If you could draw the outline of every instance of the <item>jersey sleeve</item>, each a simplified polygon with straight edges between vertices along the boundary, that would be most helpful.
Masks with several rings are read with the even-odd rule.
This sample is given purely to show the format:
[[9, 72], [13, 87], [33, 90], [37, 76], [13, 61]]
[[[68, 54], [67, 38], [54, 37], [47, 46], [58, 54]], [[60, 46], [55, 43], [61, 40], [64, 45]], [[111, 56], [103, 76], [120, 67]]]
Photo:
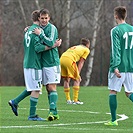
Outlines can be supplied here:
[[121, 53], [120, 55], [121, 49], [120, 45], [119, 30], [116, 28], [115, 28], [111, 30], [111, 46], [112, 44], [111, 49], [111, 58], [112, 56], [111, 67], [114, 72], [114, 69], [118, 68], [119, 64], [120, 66], [121, 58]]
[[58, 34], [57, 29], [55, 26], [51, 25], [49, 28], [49, 33], [47, 37], [44, 33], [45, 32], [41, 32], [41, 34], [39, 36], [42, 42], [46, 44], [47, 46], [52, 47], [54, 45], [56, 38], [55, 40], [55, 35]]
[[45, 45], [41, 44], [40, 41], [39, 37], [37, 35], [35, 38], [34, 44], [35, 42], [34, 48], [35, 46], [35, 50], [37, 53], [45, 51]]
[[90, 51], [87, 47], [83, 55], [82, 56], [83, 59], [84, 57], [85, 61], [88, 56], [90, 52]]

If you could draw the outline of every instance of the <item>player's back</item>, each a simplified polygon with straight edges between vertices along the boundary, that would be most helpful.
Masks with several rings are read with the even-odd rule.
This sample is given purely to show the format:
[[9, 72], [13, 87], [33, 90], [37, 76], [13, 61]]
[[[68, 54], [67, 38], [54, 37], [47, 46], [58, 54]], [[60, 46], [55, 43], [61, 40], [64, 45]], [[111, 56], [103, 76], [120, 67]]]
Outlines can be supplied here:
[[119, 66], [120, 73], [121, 72], [133, 72], [133, 27], [130, 25], [126, 23], [122, 23], [124, 24], [120, 24], [115, 28], [117, 29], [114, 29], [116, 33], [116, 40], [118, 37], [118, 41], [115, 41], [119, 44], [117, 48], [120, 50], [121, 58], [120, 56], [121, 62]]
[[75, 62], [79, 61], [81, 57], [85, 59], [86, 59], [90, 51], [89, 50], [86, 46], [82, 45], [78, 45], [76, 46], [70, 47], [67, 51], [62, 54], [62, 56], [64, 56], [68, 57], [74, 61]]
[[35, 46], [34, 48], [35, 44], [35, 38], [37, 38], [37, 35], [33, 34], [32, 32], [34, 28], [39, 27], [38, 25], [34, 24], [27, 30], [27, 31], [24, 36], [24, 44], [23, 42], [24, 48], [24, 59], [23, 64], [24, 68], [32, 68], [41, 69], [40, 59], [41, 57], [41, 53], [39, 53], [39, 54], [35, 52]]

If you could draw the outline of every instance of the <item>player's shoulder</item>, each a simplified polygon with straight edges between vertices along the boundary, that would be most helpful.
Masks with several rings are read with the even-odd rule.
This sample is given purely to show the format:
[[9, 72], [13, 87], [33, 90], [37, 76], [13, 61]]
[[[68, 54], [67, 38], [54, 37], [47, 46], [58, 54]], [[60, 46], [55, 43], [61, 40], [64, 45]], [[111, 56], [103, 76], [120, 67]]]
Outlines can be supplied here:
[[28, 31], [32, 31], [34, 29], [38, 27], [39, 29], [40, 26], [35, 24], [31, 24], [33, 25], [29, 26]]
[[115, 31], [119, 29], [118, 26], [116, 26], [112, 28], [111, 31]]
[[133, 27], [133, 26], [127, 23], [125, 23], [126, 26]]
[[121, 31], [119, 32], [124, 31], [122, 32], [129, 31], [133, 31], [133, 26], [129, 25], [131, 24], [125, 23], [121, 23], [123, 24], [120, 24], [117, 26], [115, 31], [119, 31], [117, 32]]
[[81, 51], [86, 52], [84, 51], [89, 52], [89, 48], [85, 47], [87, 46], [81, 45], [79, 45], [76, 47], [80, 47]]
[[58, 28], [53, 24], [49, 22], [49, 24], [48, 25], [53, 28], [57, 28], [56, 29]]
[[133, 31], [133, 26], [127, 23], [126, 24], [126, 25], [129, 29]]
[[115, 27], [111, 29], [111, 34], [117, 34], [119, 31], [119, 26], [115, 26]]

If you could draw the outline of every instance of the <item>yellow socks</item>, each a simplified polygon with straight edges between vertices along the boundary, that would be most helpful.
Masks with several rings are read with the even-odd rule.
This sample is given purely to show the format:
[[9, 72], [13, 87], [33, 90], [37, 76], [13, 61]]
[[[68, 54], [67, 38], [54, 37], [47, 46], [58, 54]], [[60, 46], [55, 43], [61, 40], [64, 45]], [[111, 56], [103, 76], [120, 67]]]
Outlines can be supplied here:
[[64, 88], [64, 92], [66, 97], [67, 102], [69, 100], [71, 100], [70, 95], [70, 88]]
[[73, 98], [74, 102], [77, 102], [78, 101], [79, 89], [80, 89], [79, 86], [73, 86]]
[[[73, 101], [76, 102], [78, 101], [79, 89], [80, 89], [79, 86], [73, 86]], [[64, 92], [66, 97], [67, 102], [69, 100], [71, 100], [70, 95], [70, 88], [64, 88]]]

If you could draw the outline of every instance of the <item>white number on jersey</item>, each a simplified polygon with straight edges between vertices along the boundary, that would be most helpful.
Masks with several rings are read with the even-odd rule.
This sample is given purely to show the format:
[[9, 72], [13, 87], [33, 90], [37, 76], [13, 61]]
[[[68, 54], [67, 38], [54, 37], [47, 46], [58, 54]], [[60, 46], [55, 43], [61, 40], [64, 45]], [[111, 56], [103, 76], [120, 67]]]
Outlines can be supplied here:
[[26, 46], [29, 47], [31, 39], [30, 36], [31, 33], [32, 35], [32, 31], [28, 31], [30, 32], [26, 32], [25, 36]]
[[125, 40], [125, 49], [128, 49], [128, 37], [131, 36], [132, 36], [131, 40], [130, 49], [132, 49], [133, 45], [133, 32], [125, 32], [125, 35], [124, 33], [123, 37]]

